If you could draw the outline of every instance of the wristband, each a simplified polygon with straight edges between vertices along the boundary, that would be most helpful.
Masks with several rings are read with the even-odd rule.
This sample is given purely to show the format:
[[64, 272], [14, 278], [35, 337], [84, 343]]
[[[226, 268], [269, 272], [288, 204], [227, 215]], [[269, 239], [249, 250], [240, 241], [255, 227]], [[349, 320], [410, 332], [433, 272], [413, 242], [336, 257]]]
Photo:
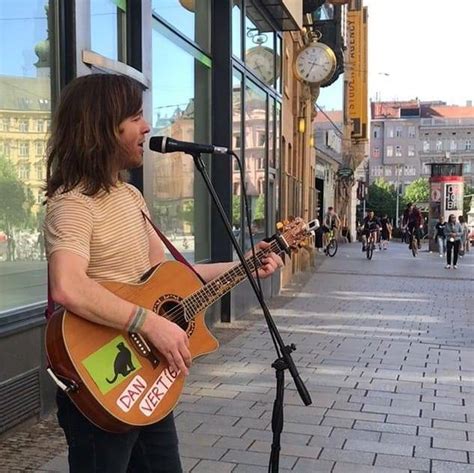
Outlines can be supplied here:
[[128, 325], [126, 330], [130, 333], [138, 333], [143, 326], [146, 318], [147, 313], [146, 309], [138, 305], [135, 313], [131, 321]]

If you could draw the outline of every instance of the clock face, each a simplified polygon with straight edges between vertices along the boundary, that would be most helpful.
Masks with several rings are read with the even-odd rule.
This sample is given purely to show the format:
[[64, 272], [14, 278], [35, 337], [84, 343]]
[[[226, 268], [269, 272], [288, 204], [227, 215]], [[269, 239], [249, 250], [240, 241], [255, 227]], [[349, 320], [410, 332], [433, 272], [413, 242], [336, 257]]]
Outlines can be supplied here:
[[330, 79], [336, 69], [337, 61], [334, 52], [327, 46], [321, 43], [314, 43], [303, 49], [297, 56], [295, 64], [295, 71], [297, 76], [302, 80], [311, 83], [322, 83]]
[[246, 64], [261, 80], [267, 84], [272, 84], [274, 77], [274, 55], [272, 50], [263, 46], [258, 46], [251, 49], [247, 52], [245, 60]]

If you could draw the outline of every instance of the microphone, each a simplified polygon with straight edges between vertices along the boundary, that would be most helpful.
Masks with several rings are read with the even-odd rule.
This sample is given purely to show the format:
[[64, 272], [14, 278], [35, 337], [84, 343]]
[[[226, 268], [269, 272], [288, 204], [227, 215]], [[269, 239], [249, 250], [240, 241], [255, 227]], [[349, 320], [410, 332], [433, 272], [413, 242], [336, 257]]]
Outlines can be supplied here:
[[183, 152], [191, 154], [198, 153], [221, 154], [228, 154], [229, 150], [228, 148], [211, 145], [206, 145], [180, 141], [164, 136], [156, 136], [150, 138], [149, 146], [151, 150], [162, 153]]

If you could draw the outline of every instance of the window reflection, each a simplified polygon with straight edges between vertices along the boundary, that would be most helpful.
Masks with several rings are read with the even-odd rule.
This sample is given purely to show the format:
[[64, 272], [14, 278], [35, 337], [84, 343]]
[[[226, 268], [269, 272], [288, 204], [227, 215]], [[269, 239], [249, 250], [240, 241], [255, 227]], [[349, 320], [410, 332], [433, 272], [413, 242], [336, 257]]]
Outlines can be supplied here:
[[112, 59], [121, 61], [125, 61], [125, 16], [127, 0], [91, 0], [90, 6], [91, 16], [91, 49], [95, 52]]
[[[267, 125], [267, 97], [265, 93], [254, 84], [249, 82], [245, 89], [245, 114], [244, 118], [245, 154], [245, 180], [250, 210], [252, 231], [255, 241], [259, 241], [266, 236], [265, 221], [265, 174], [267, 150], [267, 138], [268, 134]], [[244, 242], [246, 250], [250, 245], [247, 234]]]
[[[160, 25], [156, 21], [153, 32], [153, 135], [170, 136], [177, 140], [203, 142], [209, 142], [210, 68], [160, 33]], [[201, 179], [195, 179], [194, 162], [192, 158], [184, 153], [154, 154], [151, 173], [153, 198], [151, 209], [155, 222], [179, 250], [191, 261], [199, 261], [209, 257], [209, 199]]]
[[206, 51], [210, 51], [210, 27], [209, 29], [210, 20], [209, 16], [210, 6], [209, 0], [152, 0], [152, 8], [154, 12], [174, 27], [180, 32], [196, 43]]
[[261, 81], [270, 86], [274, 86], [279, 72], [279, 67], [275, 68], [275, 62], [280, 63], [279, 59], [275, 61], [275, 48], [274, 41], [275, 35], [270, 24], [265, 20], [258, 9], [249, 1], [247, 3], [245, 23], [245, 61], [246, 65]]
[[42, 189], [44, 183], [45, 159], [44, 152], [48, 136], [51, 104], [50, 57], [50, 43], [52, 30], [48, 31], [49, 4], [47, 0], [3, 0], [0, 4], [0, 219], [0, 312], [44, 300], [46, 292], [46, 266], [44, 262], [44, 245], [41, 231], [44, 212], [41, 202], [45, 199]]
[[242, 37], [241, 33], [242, 19], [242, 7], [241, 0], [233, 0], [232, 15], [232, 53], [240, 59], [242, 59], [242, 48], [241, 43]]
[[[232, 119], [233, 140], [232, 147], [234, 152], [242, 159], [242, 74], [234, 69], [233, 82], [232, 105], [233, 114]], [[232, 201], [232, 225], [234, 234], [241, 245], [242, 239], [242, 218], [241, 220], [242, 212], [241, 175], [237, 160], [233, 157], [233, 168], [232, 191], [233, 200]], [[233, 258], [236, 259], [235, 253]]]

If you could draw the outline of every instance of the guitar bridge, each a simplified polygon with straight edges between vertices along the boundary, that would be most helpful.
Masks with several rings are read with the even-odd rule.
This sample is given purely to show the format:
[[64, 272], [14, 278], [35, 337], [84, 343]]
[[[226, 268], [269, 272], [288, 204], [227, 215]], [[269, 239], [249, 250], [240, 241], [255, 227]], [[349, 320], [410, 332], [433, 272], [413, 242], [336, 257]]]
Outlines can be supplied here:
[[145, 340], [140, 334], [136, 333], [130, 333], [129, 337], [132, 343], [140, 355], [148, 360], [152, 365], [154, 369], [159, 366], [160, 360], [154, 354], [152, 350], [148, 344]]

